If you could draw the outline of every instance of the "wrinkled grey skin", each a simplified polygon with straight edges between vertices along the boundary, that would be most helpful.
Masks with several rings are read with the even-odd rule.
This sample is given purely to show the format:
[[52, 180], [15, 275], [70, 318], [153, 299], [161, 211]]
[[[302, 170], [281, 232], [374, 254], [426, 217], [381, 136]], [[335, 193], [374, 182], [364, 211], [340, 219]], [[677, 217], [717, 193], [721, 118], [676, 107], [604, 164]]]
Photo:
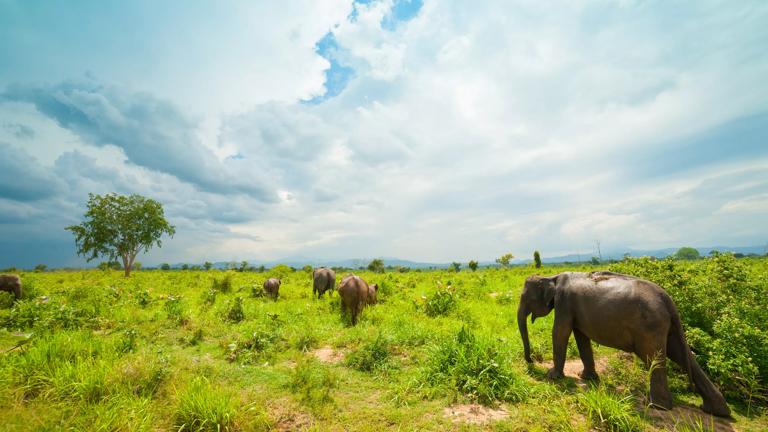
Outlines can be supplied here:
[[348, 310], [351, 315], [351, 319], [352, 325], [356, 325], [361, 310], [367, 305], [371, 305], [376, 303], [376, 294], [378, 287], [376, 284], [369, 285], [361, 278], [355, 275], [346, 275], [343, 279], [338, 289], [339, 294], [341, 298], [341, 307], [342, 315], [346, 315]]
[[526, 361], [532, 364], [526, 320], [530, 313], [532, 322], [538, 317], [546, 316], [554, 308], [553, 343], [554, 366], [546, 375], [552, 379], [562, 378], [568, 341], [573, 332], [584, 368], [581, 377], [585, 379], [597, 379], [591, 341], [638, 355], [648, 367], [655, 361], [651, 375], [650, 390], [651, 402], [654, 406], [665, 409], [672, 409], [672, 397], [668, 387], [666, 368], [667, 357], [685, 370], [703, 400], [703, 411], [719, 416], [730, 417], [730, 410], [723, 396], [702, 371], [686, 342], [679, 315], [670, 297], [663, 289], [651, 282], [630, 276], [605, 271], [586, 273], [568, 272], [549, 277], [532, 276], [526, 280], [520, 302], [517, 319]]
[[280, 285], [281, 285], [281, 281], [276, 278], [270, 278], [264, 282], [263, 287], [266, 294], [270, 297], [276, 300], [278, 298]]
[[321, 267], [313, 270], [313, 295], [317, 295], [318, 299], [327, 291], [331, 295], [335, 287], [336, 276], [334, 271], [325, 267]]
[[22, 296], [22, 286], [20, 277], [17, 275], [0, 275], [0, 291], [5, 291], [13, 294], [18, 301]]

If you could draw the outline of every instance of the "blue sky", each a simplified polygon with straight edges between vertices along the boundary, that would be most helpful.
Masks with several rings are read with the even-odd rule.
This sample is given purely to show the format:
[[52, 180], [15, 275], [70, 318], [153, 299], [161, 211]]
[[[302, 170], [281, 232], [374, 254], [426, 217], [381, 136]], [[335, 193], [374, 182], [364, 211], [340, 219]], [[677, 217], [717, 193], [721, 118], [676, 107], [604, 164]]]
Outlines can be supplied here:
[[80, 265], [71, 234], [62, 228], [80, 220], [88, 193], [138, 193], [161, 201], [178, 234], [141, 259], [146, 263], [310, 257], [318, 259], [396, 257], [425, 261], [490, 259], [509, 251], [523, 257], [540, 248], [544, 256], [592, 250], [596, 239], [607, 249], [766, 244], [768, 237], [768, 7], [765, 2], [564, 1], [555, 5], [524, 1], [459, 2], [420, 0], [225, 2], [39, 2], [0, 0], [0, 239], [0, 266]]

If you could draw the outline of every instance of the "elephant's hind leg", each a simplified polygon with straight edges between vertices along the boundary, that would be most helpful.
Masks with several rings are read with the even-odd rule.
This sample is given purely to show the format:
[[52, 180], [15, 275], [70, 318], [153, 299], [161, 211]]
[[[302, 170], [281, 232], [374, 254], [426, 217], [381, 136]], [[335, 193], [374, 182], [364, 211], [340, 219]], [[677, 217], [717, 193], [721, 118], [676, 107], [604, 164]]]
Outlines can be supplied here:
[[590, 339], [579, 330], [575, 328], [573, 330], [574, 337], [576, 341], [578, 349], [584, 368], [580, 375], [581, 378], [585, 380], [598, 380], [599, 378], [595, 368], [594, 357]]
[[667, 344], [667, 349], [668, 357], [676, 363], [685, 371], [687, 367], [687, 356], [690, 355], [691, 359], [690, 365], [691, 369], [691, 376], [696, 390], [702, 397], [703, 402], [702, 406], [702, 410], [708, 413], [723, 417], [730, 417], [730, 410], [724, 398], [720, 392], [708, 378], [702, 370], [691, 352], [689, 355], [687, 344], [677, 339], [670, 337]]
[[650, 381], [650, 402], [653, 406], [664, 409], [671, 409], [673, 406], [671, 393], [668, 386], [668, 381], [666, 367], [666, 340], [661, 343], [651, 340], [641, 341], [636, 347], [636, 353], [645, 363], [646, 367], [650, 369], [651, 374]]

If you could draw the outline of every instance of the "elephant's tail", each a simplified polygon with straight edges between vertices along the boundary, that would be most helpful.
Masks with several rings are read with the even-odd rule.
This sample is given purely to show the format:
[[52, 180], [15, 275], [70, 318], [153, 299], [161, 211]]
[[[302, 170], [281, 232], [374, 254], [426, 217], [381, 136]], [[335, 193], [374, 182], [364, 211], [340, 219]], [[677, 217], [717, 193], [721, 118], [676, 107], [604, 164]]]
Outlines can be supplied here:
[[663, 297], [670, 314], [671, 320], [671, 325], [668, 336], [668, 339], [674, 338], [673, 340], [678, 343], [685, 354], [685, 372], [688, 378], [689, 385], [694, 386], [693, 368], [692, 364], [693, 362], [692, 353], [687, 343], [687, 342], [679, 313], [670, 296], [666, 293], [661, 297]]

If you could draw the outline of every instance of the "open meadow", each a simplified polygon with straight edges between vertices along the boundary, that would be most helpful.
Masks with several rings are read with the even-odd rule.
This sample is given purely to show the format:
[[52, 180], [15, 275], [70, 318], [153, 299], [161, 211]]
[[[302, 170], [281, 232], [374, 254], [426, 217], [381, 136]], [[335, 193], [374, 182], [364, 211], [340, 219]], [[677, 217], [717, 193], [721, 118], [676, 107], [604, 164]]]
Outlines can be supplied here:
[[[26, 298], [12, 305], [8, 296], [1, 312], [0, 392], [3, 430], [373, 430], [714, 430], [766, 431], [766, 389], [768, 374], [768, 259], [740, 259], [725, 255], [692, 262], [638, 259], [612, 264], [608, 268], [650, 278], [669, 289], [682, 315], [689, 341], [708, 375], [726, 393], [735, 421], [715, 420], [695, 409], [701, 398], [688, 390], [685, 376], [675, 371], [670, 380], [676, 408], [670, 413], [647, 408], [647, 374], [635, 359], [604, 347], [596, 347], [601, 384], [588, 384], [575, 377], [582, 367], [572, 338], [564, 380], [550, 383], [544, 376], [552, 355], [550, 336], [554, 313], [529, 325], [535, 367], [526, 367], [516, 321], [516, 310], [524, 280], [529, 274], [595, 270], [590, 266], [548, 266], [538, 270], [530, 266], [455, 271], [355, 272], [370, 282], [379, 284], [379, 303], [363, 309], [361, 321], [354, 327], [341, 317], [338, 294], [313, 299], [310, 272], [279, 266], [266, 272], [180, 271], [137, 271], [128, 279], [119, 271], [22, 272]], [[283, 279], [278, 301], [263, 296], [261, 283], [269, 277]]]

